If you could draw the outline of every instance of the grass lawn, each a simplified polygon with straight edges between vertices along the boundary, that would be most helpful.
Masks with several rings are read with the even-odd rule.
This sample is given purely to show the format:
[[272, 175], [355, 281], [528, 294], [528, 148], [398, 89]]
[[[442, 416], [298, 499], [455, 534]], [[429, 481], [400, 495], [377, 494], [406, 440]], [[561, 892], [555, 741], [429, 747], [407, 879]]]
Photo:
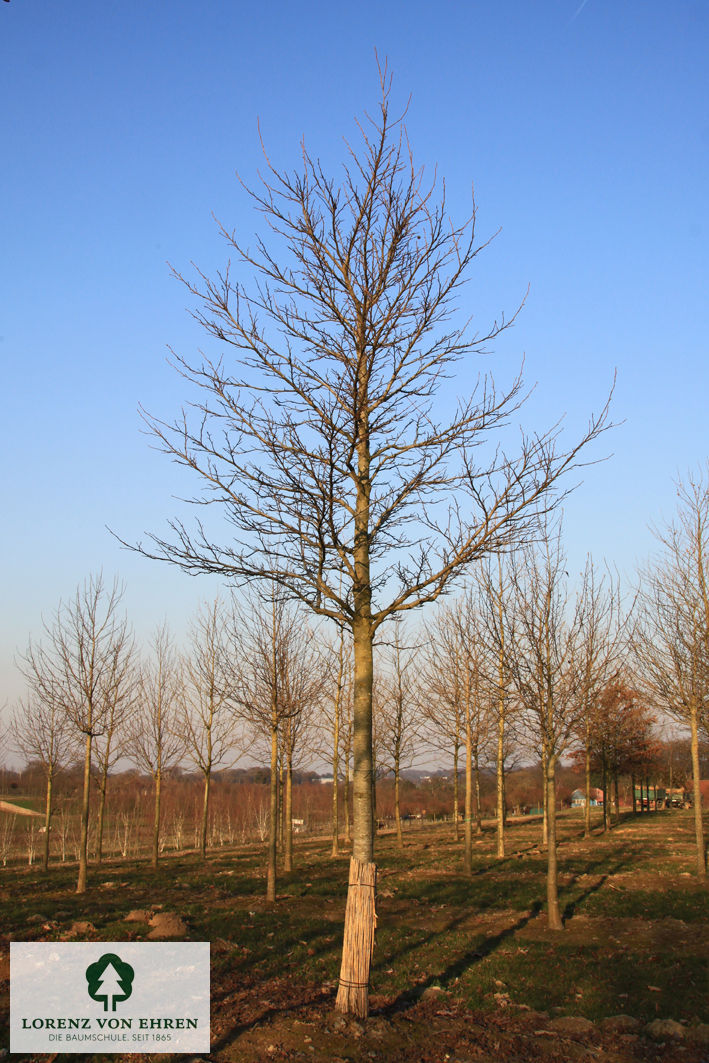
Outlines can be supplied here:
[[265, 853], [261, 847], [217, 852], [204, 864], [194, 855], [166, 858], [156, 873], [144, 863], [112, 863], [90, 868], [89, 893], [79, 898], [74, 892], [76, 867], [57, 865], [46, 874], [35, 868], [4, 869], [0, 878], [3, 959], [0, 1010], [8, 1012], [7, 954], [9, 940], [65, 940], [77, 921], [91, 923], [72, 936], [110, 941], [141, 940], [150, 930], [145, 923], [124, 921], [131, 909], [161, 909], [179, 914], [187, 922], [187, 939], [212, 941], [212, 1030], [215, 1059], [453, 1060], [582, 1058], [580, 1041], [558, 1029], [560, 1016], [586, 1017], [597, 1025], [585, 1049], [598, 1060], [682, 1059], [686, 1063], [709, 1058], [709, 1049], [690, 1040], [657, 1044], [638, 1031], [610, 1035], [601, 1020], [624, 1013], [645, 1024], [657, 1018], [679, 1020], [689, 1031], [709, 1022], [709, 907], [706, 887], [695, 879], [691, 813], [674, 811], [627, 818], [610, 833], [584, 840], [580, 815], [569, 813], [560, 819], [559, 876], [564, 931], [548, 931], [545, 916], [545, 853], [539, 848], [539, 821], [510, 825], [505, 860], [496, 860], [492, 830], [475, 840], [473, 875], [463, 874], [462, 843], [454, 840], [451, 825], [409, 830], [402, 853], [391, 835], [378, 839], [378, 932], [371, 979], [372, 1018], [365, 1027], [338, 1019], [331, 1008], [339, 969], [348, 857], [329, 858], [329, 843], [297, 839], [295, 872], [280, 878], [276, 906], [265, 903]]

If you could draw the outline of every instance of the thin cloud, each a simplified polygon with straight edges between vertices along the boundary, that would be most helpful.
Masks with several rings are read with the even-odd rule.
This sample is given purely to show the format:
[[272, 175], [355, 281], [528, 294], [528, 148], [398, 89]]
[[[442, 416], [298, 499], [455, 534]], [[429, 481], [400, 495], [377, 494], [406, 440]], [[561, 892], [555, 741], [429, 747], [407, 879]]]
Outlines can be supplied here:
[[574, 14], [571, 19], [569, 24], [575, 20], [579, 15], [589, 1], [590, 0], [582, 0], [582, 1]]

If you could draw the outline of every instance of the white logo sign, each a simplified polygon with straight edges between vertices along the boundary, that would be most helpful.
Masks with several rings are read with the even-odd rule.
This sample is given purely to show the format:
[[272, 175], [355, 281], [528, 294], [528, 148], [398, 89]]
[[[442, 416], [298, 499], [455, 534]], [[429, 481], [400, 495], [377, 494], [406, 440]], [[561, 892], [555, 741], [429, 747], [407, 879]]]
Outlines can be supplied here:
[[210, 1049], [210, 947], [208, 942], [155, 943], [139, 942], [25, 943], [11, 942], [10, 998], [11, 1052], [140, 1053], [208, 1053]]

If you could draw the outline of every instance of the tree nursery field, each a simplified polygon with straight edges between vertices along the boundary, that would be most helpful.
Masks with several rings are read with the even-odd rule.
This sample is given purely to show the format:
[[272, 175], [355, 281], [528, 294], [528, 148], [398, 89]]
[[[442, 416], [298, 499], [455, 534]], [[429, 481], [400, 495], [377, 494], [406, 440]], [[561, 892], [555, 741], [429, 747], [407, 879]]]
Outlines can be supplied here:
[[0, 1004], [5, 1029], [9, 1012], [9, 941], [14, 940], [144, 940], [150, 935], [211, 942], [211, 1060], [406, 1061], [410, 1063], [517, 1060], [680, 1061], [694, 1063], [709, 1059], [709, 911], [706, 889], [695, 876], [694, 829], [691, 812], [671, 811], [624, 817], [614, 830], [584, 838], [582, 817], [570, 812], [560, 816], [559, 883], [564, 930], [549, 931], [544, 909], [546, 862], [540, 843], [540, 820], [511, 822], [505, 859], [496, 859], [493, 830], [476, 839], [472, 874], [466, 874], [451, 823], [407, 831], [403, 851], [392, 834], [378, 837], [377, 935], [371, 974], [370, 1018], [360, 1023], [335, 1011], [349, 855], [331, 858], [328, 841], [296, 840], [294, 872], [280, 876], [276, 904], [266, 903], [264, 846], [223, 849], [202, 861], [196, 853], [164, 858], [156, 872], [146, 862], [110, 861], [90, 868], [88, 893], [76, 894], [74, 866], [4, 868], [0, 882], [1, 925]]

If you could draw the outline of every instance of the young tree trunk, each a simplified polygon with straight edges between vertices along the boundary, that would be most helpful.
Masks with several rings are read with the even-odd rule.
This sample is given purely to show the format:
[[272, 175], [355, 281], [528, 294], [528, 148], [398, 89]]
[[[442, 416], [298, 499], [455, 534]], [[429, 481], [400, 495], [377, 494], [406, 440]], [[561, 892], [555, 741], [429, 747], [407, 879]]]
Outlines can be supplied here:
[[602, 782], [603, 804], [603, 830], [605, 833], [608, 829], [609, 824], [608, 805], [608, 783], [606, 762], [604, 757], [602, 765]]
[[351, 732], [348, 724], [344, 751], [343, 749], [345, 760], [343, 796], [344, 814], [344, 836], [345, 844], [349, 845], [352, 840], [351, 828], [352, 816], [352, 811], [350, 767], [351, 761]]
[[584, 837], [590, 837], [591, 833], [591, 806], [590, 802], [591, 778], [591, 762], [590, 739], [590, 719], [587, 713], [585, 729], [585, 797], [584, 820]]
[[[353, 850], [350, 868], [341, 971], [336, 1003], [337, 1010], [364, 1018], [368, 1017], [369, 1003], [368, 987], [376, 918], [375, 908], [376, 870], [374, 863], [374, 844], [372, 794], [373, 775], [372, 742], [373, 634], [369, 618], [371, 603], [371, 586], [368, 578], [355, 587], [355, 620], [353, 624], [354, 664], [354, 762], [353, 811], [354, 815]], [[368, 554], [359, 561], [369, 572]], [[358, 592], [362, 600], [357, 601]]]
[[278, 814], [278, 719], [277, 710], [274, 709], [271, 727], [270, 795], [269, 812], [268, 858], [267, 873], [267, 902], [276, 902], [277, 860]]
[[619, 785], [618, 772], [615, 770], [613, 779], [614, 789], [615, 813], [615, 820], [617, 826], [620, 822], [620, 814], [619, 791]]
[[285, 790], [284, 751], [281, 749], [279, 758], [278, 779], [278, 800], [277, 811], [278, 833], [278, 842], [282, 852], [284, 848], [285, 824], [285, 800], [284, 802]]
[[[338, 782], [339, 772], [339, 749], [341, 669], [342, 664], [340, 660], [340, 674], [338, 678], [338, 688], [335, 705], [333, 728], [333, 747], [332, 764], [333, 784], [332, 807], [332, 839], [331, 856], [336, 857], [339, 853], [339, 810], [338, 806], [339, 792]], [[346, 804], [344, 812], [347, 816]]]
[[99, 785], [99, 804], [97, 822], [96, 858], [99, 865], [102, 861], [102, 854], [104, 827], [105, 812], [107, 792], [107, 766], [102, 769]]
[[546, 783], [548, 828], [548, 846], [547, 893], [548, 925], [551, 930], [562, 930], [563, 926], [559, 906], [557, 872], [557, 845], [556, 830], [555, 779], [556, 757], [550, 756], [547, 761]]
[[693, 776], [693, 808], [695, 828], [696, 846], [697, 876], [703, 881], [706, 877], [706, 854], [702, 813], [702, 798], [700, 784], [700, 772], [698, 726], [698, 708], [695, 704], [690, 715], [692, 772]]
[[503, 599], [502, 559], [498, 556], [499, 593], [497, 597], [497, 605], [499, 632], [497, 691], [498, 699], [497, 744], [497, 845], [496, 852], [498, 860], [505, 857], [505, 795], [504, 772], [504, 748], [506, 701], [505, 661], [506, 639]]
[[454, 747], [453, 766], [453, 808], [454, 830], [455, 841], [458, 841], [460, 837], [459, 814], [459, 748], [458, 725], [456, 721], [456, 731]]
[[547, 763], [546, 746], [543, 744], [541, 753], [542, 765], [542, 839], [541, 843], [543, 848], [547, 847], [549, 835], [548, 826], [548, 799], [547, 776]]
[[650, 806], [651, 802], [650, 793], [650, 782], [649, 775], [646, 775], [645, 782], [645, 789], [647, 797], [647, 810], [649, 815], [651, 810]]
[[50, 852], [50, 835], [52, 804], [53, 772], [53, 768], [50, 763], [47, 768], [45, 808], [45, 832], [43, 852], [43, 866], [45, 871], [48, 869]]
[[211, 769], [204, 771], [204, 780], [203, 803], [201, 828], [200, 851], [202, 860], [206, 859], [207, 849], [208, 822], [210, 790], [211, 784]]
[[372, 862], [361, 862], [353, 856], [350, 861], [349, 879], [342, 961], [336, 1007], [340, 1011], [353, 1014], [360, 1018], [368, 1018], [369, 1000], [368, 996], [369, 974], [374, 945], [374, 935], [376, 924], [376, 865]]
[[158, 866], [159, 856], [160, 818], [161, 806], [161, 794], [162, 772], [159, 766], [156, 770], [154, 778], [154, 819], [152, 849], [152, 865], [156, 870]]
[[403, 839], [400, 804], [400, 766], [398, 752], [397, 754], [394, 767], [395, 773], [395, 821], [396, 825], [397, 841], [399, 849], [403, 849]]
[[476, 743], [475, 752], [475, 805], [476, 827], [476, 832], [479, 836], [483, 832], [482, 821], [481, 798], [480, 780], [479, 759], [479, 751]]
[[90, 799], [90, 780], [92, 736], [87, 732], [85, 740], [85, 750], [82, 804], [80, 833], [79, 866], [78, 879], [76, 892], [82, 894], [86, 892], [87, 886], [88, 840], [89, 809]]
[[465, 822], [464, 845], [464, 870], [470, 875], [472, 871], [472, 843], [473, 765], [472, 732], [469, 706], [466, 706], [466, 735], [465, 758]]
[[287, 756], [285, 783], [284, 806], [285, 834], [284, 861], [284, 872], [293, 872], [293, 835], [292, 802], [293, 760], [292, 741], [289, 740]]
[[631, 776], [632, 803], [633, 813], [634, 816], [637, 812], [637, 803], [635, 787], [636, 787], [635, 778], [634, 772]]
[[496, 788], [497, 800], [496, 804], [497, 832], [497, 843], [496, 853], [498, 858], [504, 858], [505, 854], [505, 798], [504, 775], [504, 707], [502, 703], [503, 698], [501, 693], [500, 698], [501, 702], [498, 711], [497, 756], [497, 784]]

